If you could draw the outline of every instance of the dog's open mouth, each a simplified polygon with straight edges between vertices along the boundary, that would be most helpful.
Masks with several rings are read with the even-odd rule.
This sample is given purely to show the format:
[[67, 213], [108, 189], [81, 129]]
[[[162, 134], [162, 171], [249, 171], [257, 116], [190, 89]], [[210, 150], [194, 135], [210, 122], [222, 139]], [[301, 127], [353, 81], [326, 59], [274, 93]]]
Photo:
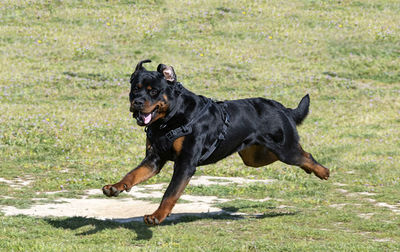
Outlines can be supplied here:
[[136, 113], [133, 114], [133, 115], [136, 119], [139, 126], [145, 126], [151, 123], [152, 121], [156, 116], [158, 110], [158, 106], [156, 106], [154, 110], [152, 112], [148, 113], [144, 113], [140, 111]]

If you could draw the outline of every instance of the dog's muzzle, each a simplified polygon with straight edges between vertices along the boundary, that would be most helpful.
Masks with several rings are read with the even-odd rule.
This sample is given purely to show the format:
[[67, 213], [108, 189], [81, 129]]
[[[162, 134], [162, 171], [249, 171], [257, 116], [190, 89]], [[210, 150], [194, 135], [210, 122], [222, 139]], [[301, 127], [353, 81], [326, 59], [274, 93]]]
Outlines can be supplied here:
[[137, 124], [140, 126], [146, 126], [150, 124], [153, 121], [157, 114], [158, 108], [158, 106], [156, 106], [154, 110], [152, 112], [148, 113], [143, 113], [145, 112], [135, 110], [133, 113], [133, 119], [134, 117], [137, 121]]

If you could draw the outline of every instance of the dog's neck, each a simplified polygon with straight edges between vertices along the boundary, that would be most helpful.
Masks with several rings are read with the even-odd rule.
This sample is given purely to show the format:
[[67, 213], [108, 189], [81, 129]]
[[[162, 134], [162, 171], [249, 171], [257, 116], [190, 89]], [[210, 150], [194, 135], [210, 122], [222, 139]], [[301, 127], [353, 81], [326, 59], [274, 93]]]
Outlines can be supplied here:
[[168, 121], [172, 119], [175, 116], [182, 104], [182, 100], [180, 96], [181, 96], [183, 90], [185, 90], [185, 89], [181, 83], [178, 82], [174, 84], [172, 93], [173, 92], [177, 99], [177, 101], [172, 108], [170, 106], [170, 110], [167, 116], [162, 119], [160, 128], [165, 128]]
[[[173, 121], [172, 125], [173, 124], [176, 128], [177, 125], [183, 125], [191, 120], [186, 121], [186, 120], [182, 118], [183, 120], [179, 121], [180, 115], [188, 112], [186, 108], [186, 105], [193, 102], [197, 103], [201, 106], [202, 102], [204, 107], [209, 102], [209, 98], [199, 95], [194, 94], [189, 90], [183, 87], [181, 83], [178, 82], [174, 84], [172, 93], [177, 101], [170, 107], [168, 114], [158, 122], [156, 127], [158, 127], [161, 129], [166, 128], [171, 123], [168, 123]], [[193, 119], [200, 115], [192, 115], [191, 119]], [[173, 119], [176, 119], [180, 122], [178, 123]], [[193, 101], [188, 101], [191, 100]]]

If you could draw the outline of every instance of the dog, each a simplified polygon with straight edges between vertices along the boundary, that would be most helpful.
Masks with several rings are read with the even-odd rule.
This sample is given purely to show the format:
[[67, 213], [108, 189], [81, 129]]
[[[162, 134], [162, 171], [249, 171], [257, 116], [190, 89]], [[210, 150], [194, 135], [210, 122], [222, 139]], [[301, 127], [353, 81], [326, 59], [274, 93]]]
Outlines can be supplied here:
[[300, 144], [296, 126], [301, 124], [308, 114], [310, 100], [308, 94], [302, 98], [297, 108], [293, 109], [285, 107], [277, 101], [261, 98], [254, 98], [217, 102], [203, 96], [197, 95], [186, 89], [178, 81], [173, 67], [162, 64], [158, 64], [157, 71], [148, 71], [142, 66], [152, 60], [143, 60], [138, 63], [130, 79], [131, 89], [129, 95], [130, 109], [139, 126], [144, 126], [147, 136], [145, 158], [138, 166], [123, 177], [117, 184], [107, 185], [102, 188], [104, 194], [109, 197], [118, 195], [124, 191], [129, 191], [135, 185], [146, 180], [159, 173], [165, 163], [169, 160], [174, 162], [174, 169], [171, 181], [157, 210], [152, 214], [144, 216], [144, 222], [148, 225], [157, 225], [163, 222], [170, 214], [172, 209], [196, 171], [196, 167], [214, 163], [234, 153], [238, 152], [245, 165], [253, 167], [261, 167], [272, 163], [278, 160], [290, 165], [298, 166], [308, 173], [314, 173], [318, 178], [327, 180], [329, 176], [329, 170], [314, 159], [311, 154], [303, 150]]

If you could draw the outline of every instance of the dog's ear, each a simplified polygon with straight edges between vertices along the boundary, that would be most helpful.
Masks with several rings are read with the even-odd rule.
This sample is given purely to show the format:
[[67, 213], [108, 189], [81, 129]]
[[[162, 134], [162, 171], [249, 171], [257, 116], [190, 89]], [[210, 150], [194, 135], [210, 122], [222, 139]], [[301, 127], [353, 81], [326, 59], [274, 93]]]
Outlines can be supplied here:
[[143, 60], [138, 63], [135, 69], [135, 70], [134, 74], [135, 73], [142, 70], [146, 70], [142, 65], [145, 63], [149, 63], [152, 61], [149, 59], [145, 59], [147, 60]]
[[174, 70], [172, 66], [167, 66], [163, 64], [159, 64], [159, 67], [158, 65], [157, 70], [158, 72], [163, 74], [164, 78], [165, 79], [169, 82], [171, 83], [175, 83], [177, 80], [177, 78]]
[[130, 78], [131, 83], [132, 81], [136, 75], [139, 71], [146, 70], [143, 66], [144, 63], [149, 63], [152, 61], [149, 59], [145, 59], [147, 60], [143, 60], [138, 63], [136, 67], [134, 72], [132, 74]]

